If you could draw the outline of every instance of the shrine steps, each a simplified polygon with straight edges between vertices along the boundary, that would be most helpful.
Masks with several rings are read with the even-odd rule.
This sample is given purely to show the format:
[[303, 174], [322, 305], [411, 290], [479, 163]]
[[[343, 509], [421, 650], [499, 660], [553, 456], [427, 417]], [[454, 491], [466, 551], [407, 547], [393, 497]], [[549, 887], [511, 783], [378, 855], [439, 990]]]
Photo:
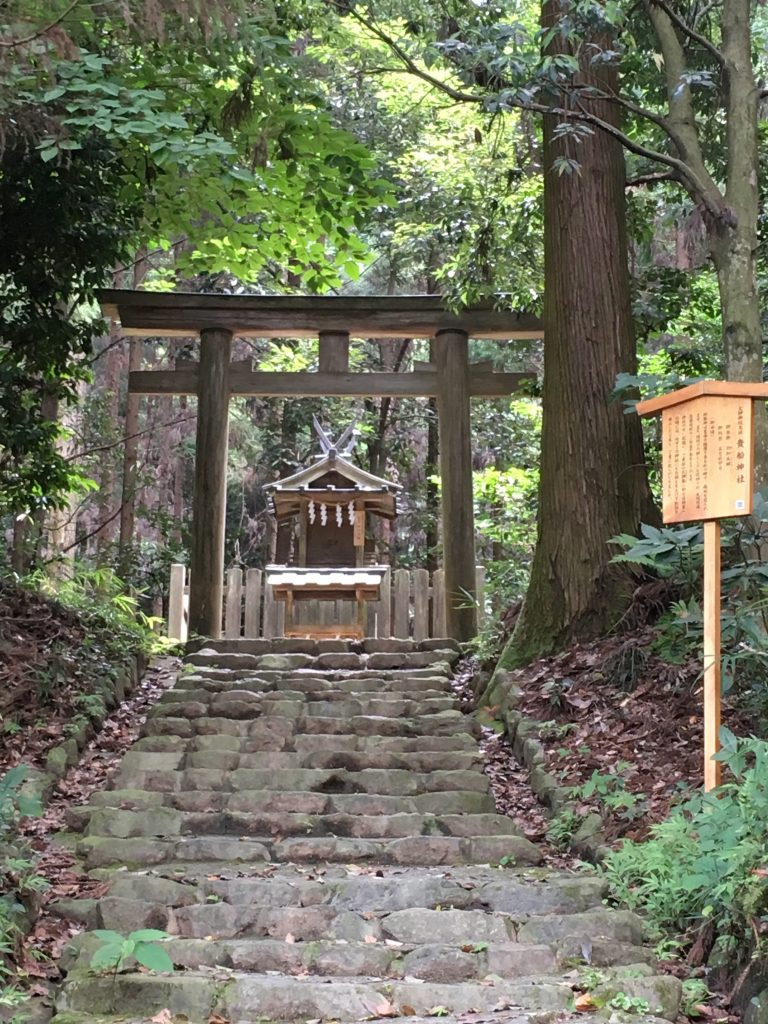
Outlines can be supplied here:
[[[620, 987], [674, 1020], [681, 991], [676, 979], [657, 975], [635, 915], [603, 907], [604, 886], [597, 877], [544, 870], [541, 851], [511, 819], [496, 813], [477, 747], [478, 724], [459, 710], [450, 685], [456, 645], [431, 641], [429, 647], [370, 640], [360, 645], [278, 641], [268, 650], [262, 641], [224, 641], [189, 656], [172, 690], [162, 697], [106, 788], [67, 816], [83, 866], [108, 886], [102, 899], [61, 901], [58, 911], [89, 929], [75, 938], [64, 959], [70, 972], [58, 996], [58, 1024], [153, 1018], [163, 1011], [192, 1024], [225, 1021], [355, 1021], [393, 1015], [474, 1019], [529, 1022], [566, 1018], [573, 1002], [574, 964], [588, 957], [609, 976], [623, 965], [634, 965]], [[163, 944], [177, 968], [173, 975], [156, 975], [131, 968], [106, 978], [87, 971], [100, 927], [126, 935], [141, 928], [161, 929], [172, 937]], [[376, 656], [390, 659], [389, 666], [369, 667]], [[326, 663], [329, 657], [344, 657], [344, 668]]]

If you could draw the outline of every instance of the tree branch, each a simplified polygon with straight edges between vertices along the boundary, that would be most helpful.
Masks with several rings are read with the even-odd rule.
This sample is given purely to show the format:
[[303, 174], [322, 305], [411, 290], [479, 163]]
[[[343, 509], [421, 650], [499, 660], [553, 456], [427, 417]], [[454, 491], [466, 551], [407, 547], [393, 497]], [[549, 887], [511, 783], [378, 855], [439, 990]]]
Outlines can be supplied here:
[[673, 22], [664, 8], [655, 0], [646, 0], [645, 6], [659, 43], [664, 63], [667, 97], [669, 108], [668, 122], [683, 163], [688, 169], [686, 178], [695, 196], [712, 216], [721, 222], [727, 213], [724, 196], [707, 170], [700, 143], [690, 87], [685, 80], [685, 55]]
[[[480, 94], [469, 93], [456, 89], [448, 83], [442, 81], [421, 68], [393, 38], [376, 24], [363, 16], [353, 7], [348, 8], [344, 7], [343, 13], [350, 15], [360, 24], [371, 32], [393, 52], [413, 75], [438, 88], [447, 95], [460, 102], [484, 103], [485, 98]], [[338, 0], [333, 0], [335, 6], [340, 12], [342, 8]]]
[[159, 424], [155, 424], [135, 433], [120, 438], [116, 441], [86, 449], [67, 457], [65, 461], [72, 462], [98, 452], [110, 450], [120, 446], [135, 438], [143, 436], [155, 430], [177, 425], [184, 422], [194, 419], [196, 415], [189, 415]]
[[649, 184], [653, 184], [668, 181], [680, 182], [679, 176], [673, 170], [658, 172], [652, 172], [645, 174], [641, 174], [625, 181], [625, 188], [638, 187]]
[[713, 42], [690, 26], [665, 0], [651, 0], [651, 2], [662, 9], [667, 15], [671, 22], [693, 41], [696, 42], [709, 52], [718, 63], [722, 66], [725, 62], [723, 54]]
[[34, 41], [40, 38], [62, 23], [66, 18], [79, 4], [81, 0], [74, 0], [59, 17], [44, 28], [37, 30], [31, 35], [21, 39], [11, 39], [10, 41], [0, 40], [0, 48], [12, 49]]
[[93, 529], [84, 535], [78, 538], [62, 550], [60, 554], [64, 554], [88, 540], [102, 531], [110, 523], [119, 517], [125, 504], [125, 499], [113, 513], [100, 523]]

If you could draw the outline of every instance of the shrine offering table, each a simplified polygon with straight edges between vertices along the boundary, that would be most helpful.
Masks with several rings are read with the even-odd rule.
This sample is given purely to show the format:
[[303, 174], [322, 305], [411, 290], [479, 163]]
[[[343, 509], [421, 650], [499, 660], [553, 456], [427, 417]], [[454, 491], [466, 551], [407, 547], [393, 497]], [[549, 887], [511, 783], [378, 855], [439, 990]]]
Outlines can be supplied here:
[[[369, 566], [357, 568], [337, 568], [278, 566], [267, 566], [267, 585], [272, 587], [275, 599], [285, 602], [286, 608], [284, 636], [289, 637], [323, 638], [331, 636], [343, 638], [360, 638], [364, 637], [365, 607], [367, 602], [378, 602], [381, 598], [381, 586], [388, 566]], [[321, 601], [334, 601], [352, 600], [356, 602], [357, 614], [355, 622], [342, 622], [331, 625], [296, 623], [295, 618], [295, 606], [297, 602]]]

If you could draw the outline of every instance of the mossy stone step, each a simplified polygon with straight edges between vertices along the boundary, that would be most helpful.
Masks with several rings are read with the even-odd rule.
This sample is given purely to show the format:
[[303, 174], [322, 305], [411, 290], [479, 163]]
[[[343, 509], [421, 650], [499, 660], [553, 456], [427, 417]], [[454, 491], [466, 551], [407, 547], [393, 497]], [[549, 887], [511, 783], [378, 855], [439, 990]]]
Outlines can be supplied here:
[[[541, 870], [541, 850], [519, 834], [515, 822], [496, 813], [478, 755], [479, 725], [457, 709], [449, 678], [456, 646], [373, 641], [360, 644], [225, 643], [197, 653], [143, 725], [142, 734], [105, 790], [68, 814], [68, 825], [85, 832], [77, 847], [88, 871], [108, 884], [100, 900], [62, 901], [60, 912], [90, 929], [104, 927], [126, 934], [147, 927], [164, 929], [178, 973], [168, 977], [129, 969], [114, 979], [90, 975], [85, 968], [98, 941], [89, 931], [77, 936], [65, 957], [69, 974], [59, 997], [57, 1024], [100, 1024], [91, 1014], [150, 1019], [162, 1011], [195, 1024], [208, 1024], [213, 1013], [236, 1024], [255, 1021], [333, 1020], [345, 1024], [390, 1013], [409, 1015], [413, 1024], [436, 1012], [463, 1024], [480, 1012], [484, 1023], [544, 1024], [544, 1019], [568, 1020], [573, 966], [588, 943], [594, 965], [632, 965], [622, 977], [638, 1000], [645, 993], [672, 1020], [680, 999], [676, 979], [657, 979], [635, 915], [603, 908], [600, 879]], [[606, 986], [617, 985], [619, 967], [606, 967]]]

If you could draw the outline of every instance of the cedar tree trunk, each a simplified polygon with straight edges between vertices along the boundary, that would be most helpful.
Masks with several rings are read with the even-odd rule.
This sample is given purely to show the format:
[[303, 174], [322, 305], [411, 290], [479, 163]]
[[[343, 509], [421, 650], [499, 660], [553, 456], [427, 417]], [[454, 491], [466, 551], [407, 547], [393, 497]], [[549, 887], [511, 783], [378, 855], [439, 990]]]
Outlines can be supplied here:
[[[595, 131], [578, 141], [556, 133], [561, 117], [544, 117], [545, 227], [544, 368], [542, 442], [538, 536], [529, 588], [518, 624], [502, 663], [522, 663], [573, 641], [592, 638], [610, 629], [624, 612], [632, 592], [632, 580], [624, 570], [610, 564], [609, 538], [620, 532], [635, 533], [641, 521], [658, 521], [648, 485], [639, 420], [610, 399], [618, 372], [635, 372], [636, 360], [631, 314], [625, 221], [625, 170], [622, 146], [605, 132]], [[598, 76], [603, 87], [616, 89], [615, 70], [584, 68], [579, 78], [583, 85]], [[544, 4], [542, 20], [546, 27], [565, 12], [556, 0]], [[617, 112], [610, 103], [587, 100], [601, 117], [614, 121]], [[559, 173], [557, 157], [578, 159], [579, 171]]]

